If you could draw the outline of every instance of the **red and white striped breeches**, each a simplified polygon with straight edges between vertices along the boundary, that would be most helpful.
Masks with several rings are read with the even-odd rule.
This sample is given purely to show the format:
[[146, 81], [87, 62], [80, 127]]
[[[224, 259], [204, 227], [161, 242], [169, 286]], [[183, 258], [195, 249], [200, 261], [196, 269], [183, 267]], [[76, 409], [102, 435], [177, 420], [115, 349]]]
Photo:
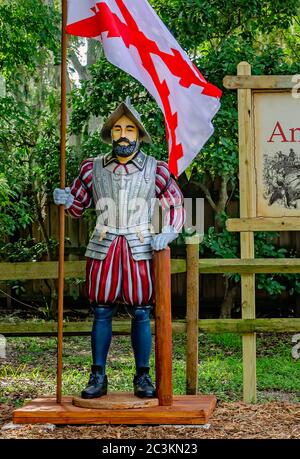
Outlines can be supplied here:
[[153, 304], [154, 300], [153, 282], [154, 276], [153, 265], [152, 260], [143, 260], [135, 261], [132, 257], [126, 238], [123, 236], [118, 236], [112, 243], [106, 258], [102, 260], [87, 258], [86, 273], [86, 279], [89, 302], [99, 304], [112, 304], [118, 301], [130, 305], [137, 306]]

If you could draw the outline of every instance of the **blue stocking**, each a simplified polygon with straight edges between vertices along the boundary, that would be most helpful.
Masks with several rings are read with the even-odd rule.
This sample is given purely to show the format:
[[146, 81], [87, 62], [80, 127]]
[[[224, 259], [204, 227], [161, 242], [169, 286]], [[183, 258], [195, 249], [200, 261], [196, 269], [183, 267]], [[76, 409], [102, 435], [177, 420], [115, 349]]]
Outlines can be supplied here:
[[151, 308], [149, 307], [145, 308], [140, 307], [134, 308], [131, 312], [132, 317], [131, 330], [131, 341], [135, 359], [136, 369], [137, 374], [139, 368], [149, 368], [149, 361], [151, 352], [152, 342], [151, 330], [150, 321], [150, 317]]
[[118, 307], [102, 307], [101, 305], [94, 307], [94, 319], [91, 337], [91, 341], [93, 360], [93, 365], [98, 365], [102, 367], [103, 374], [105, 374], [106, 361], [108, 353], [112, 338], [112, 318]]

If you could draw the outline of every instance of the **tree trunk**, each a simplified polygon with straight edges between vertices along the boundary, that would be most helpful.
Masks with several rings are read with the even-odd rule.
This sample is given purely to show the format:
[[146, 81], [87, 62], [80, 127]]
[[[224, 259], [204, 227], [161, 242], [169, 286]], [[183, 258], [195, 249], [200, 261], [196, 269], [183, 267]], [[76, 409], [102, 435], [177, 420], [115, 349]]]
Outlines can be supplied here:
[[[195, 180], [191, 180], [190, 183], [197, 184], [204, 194], [208, 202], [213, 210], [215, 214], [215, 226], [216, 232], [221, 232], [223, 229], [222, 213], [226, 212], [226, 207], [230, 198], [229, 199], [227, 188], [230, 177], [224, 175], [221, 179], [221, 183], [220, 190], [217, 203], [213, 199], [211, 193], [206, 181], [201, 182], [196, 182]], [[238, 285], [229, 280], [228, 277], [225, 277], [225, 282], [226, 288], [224, 298], [221, 307], [220, 318], [230, 318], [232, 310], [234, 306], [239, 287], [239, 283]]]
[[238, 285], [235, 284], [231, 286], [230, 284], [231, 284], [230, 280], [226, 277], [225, 280], [226, 286], [226, 290], [225, 294], [224, 299], [221, 305], [221, 309], [219, 318], [224, 318], [222, 319], [231, 318], [232, 309], [233, 309], [238, 291]]
[[222, 223], [221, 214], [225, 212], [228, 201], [228, 196], [227, 187], [229, 179], [229, 177], [225, 176], [221, 178], [221, 184], [218, 203], [217, 202], [216, 209], [215, 222], [217, 231], [221, 231], [223, 229], [222, 227]]

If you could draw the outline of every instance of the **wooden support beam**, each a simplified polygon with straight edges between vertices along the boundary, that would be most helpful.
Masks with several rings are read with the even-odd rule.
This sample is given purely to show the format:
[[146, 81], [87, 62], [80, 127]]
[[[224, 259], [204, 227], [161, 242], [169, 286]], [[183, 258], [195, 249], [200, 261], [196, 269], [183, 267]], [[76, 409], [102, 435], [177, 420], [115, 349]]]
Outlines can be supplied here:
[[292, 76], [288, 75], [255, 75], [257, 76], [249, 75], [237, 75], [235, 76], [225, 76], [223, 80], [223, 84], [225, 88], [230, 89], [292, 89], [295, 85], [297, 81], [293, 81]]
[[171, 259], [171, 274], [175, 274], [187, 272], [186, 261], [185, 259]]
[[251, 333], [296, 333], [300, 331], [300, 319], [290, 318], [270, 318], [266, 319], [199, 319], [199, 332], [210, 333], [234, 333], [238, 334]]
[[242, 218], [228, 219], [226, 222], [226, 229], [231, 232], [238, 232], [261, 231], [300, 231], [300, 217], [254, 217], [252, 218]]
[[[198, 328], [200, 333], [235, 333], [240, 334], [253, 332], [262, 333], [296, 333], [300, 332], [300, 319], [296, 318], [269, 318], [267, 319], [200, 319], [198, 322]], [[26, 323], [22, 322], [17, 323], [5, 322], [0, 322], [0, 333], [6, 337], [37, 336], [56, 336], [57, 330], [57, 324], [54, 322], [49, 322], [39, 323], [26, 321]], [[90, 336], [92, 326], [92, 322], [86, 321], [84, 322], [67, 322], [63, 324], [63, 332], [65, 337], [70, 336]], [[131, 321], [113, 320], [113, 335], [130, 335]], [[187, 324], [185, 320], [172, 321], [172, 330], [173, 334], [187, 333]], [[154, 320], [151, 325], [153, 335], [155, 331]]]
[[156, 369], [156, 384], [158, 397], [160, 406], [172, 406], [173, 397], [172, 386], [172, 330], [171, 307], [171, 277], [170, 254], [170, 247], [163, 250], [154, 252], [155, 288], [155, 347]]
[[300, 271], [300, 258], [284, 258], [254, 259], [248, 258], [240, 259], [199, 259], [199, 270], [201, 274], [224, 273], [238, 273], [242, 274], [247, 273], [291, 273], [298, 274]]
[[[199, 268], [200, 274], [206, 274], [229, 273], [233, 272], [240, 273], [275, 273], [282, 271], [286, 273], [299, 273], [300, 269], [300, 259], [295, 258], [257, 259], [246, 258], [242, 259], [237, 258], [235, 259], [199, 259]], [[39, 262], [35, 263], [29, 262], [24, 263], [0, 263], [0, 280], [35, 279], [57, 279], [57, 262]], [[85, 274], [85, 261], [67, 261], [65, 264], [65, 278], [84, 278]], [[186, 261], [182, 259], [171, 259], [171, 274], [182, 272], [186, 272]]]
[[[256, 216], [256, 203], [254, 151], [253, 138], [253, 111], [252, 94], [251, 89], [238, 89], [238, 114], [239, 136], [239, 173], [240, 195], [240, 214], [241, 218], [250, 218]], [[256, 401], [256, 336], [254, 332], [243, 335], [243, 396], [244, 402], [249, 403]], [[241, 274], [242, 319], [251, 319], [255, 318], [255, 274]], [[249, 231], [245, 233], [240, 233], [241, 258], [254, 258], [254, 233]], [[251, 66], [246, 62], [241, 62], [238, 66], [237, 71], [238, 75], [251, 76]]]
[[[29, 262], [7, 263], [0, 263], [0, 281], [7, 280], [16, 280], [23, 279], [21, 280], [44, 279], [58, 279], [58, 262], [53, 262]], [[85, 274], [86, 260], [80, 260], [78, 261], [66, 261], [64, 265], [65, 269], [65, 278], [85, 278]], [[171, 274], [186, 272], [186, 260], [182, 259], [173, 259], [171, 262]]]
[[[19, 262], [17, 263], [0, 263], [0, 280], [37, 279], [58, 279], [58, 262]], [[68, 261], [64, 263], [64, 272], [65, 278], [85, 277], [85, 271], [86, 261]]]
[[199, 310], [199, 269], [198, 265], [199, 261], [199, 236], [194, 236], [186, 239], [187, 259], [187, 310], [186, 314], [187, 326], [186, 363], [186, 393], [189, 395], [196, 395], [198, 391], [198, 338], [199, 334], [198, 330]]

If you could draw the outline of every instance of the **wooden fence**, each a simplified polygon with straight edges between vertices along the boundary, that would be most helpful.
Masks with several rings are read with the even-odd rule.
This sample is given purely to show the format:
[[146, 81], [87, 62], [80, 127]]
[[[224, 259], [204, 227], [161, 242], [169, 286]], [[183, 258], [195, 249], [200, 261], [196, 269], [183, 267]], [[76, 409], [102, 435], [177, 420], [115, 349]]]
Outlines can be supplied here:
[[[197, 240], [191, 239], [187, 247], [187, 260], [171, 259], [171, 274], [186, 273], [187, 281], [187, 311], [186, 320], [173, 321], [173, 333], [183, 333], [187, 334], [186, 375], [186, 390], [188, 394], [196, 394], [198, 389], [198, 364], [201, 359], [201, 348], [199, 354], [198, 343], [199, 332], [210, 333], [236, 333], [245, 336], [253, 335], [257, 332], [262, 333], [295, 333], [300, 331], [300, 319], [290, 318], [258, 319], [254, 318], [232, 319], [199, 319], [199, 309], [198, 305], [199, 291], [199, 274], [232, 273], [248, 274], [281, 272], [290, 273], [300, 273], [300, 259], [199, 259], [199, 246]], [[0, 280], [29, 279], [42, 279], [46, 278], [57, 279], [58, 275], [58, 262], [39, 262], [37, 263], [1, 263]], [[7, 336], [34, 336], [57, 335], [57, 326], [56, 322], [36, 323], [29, 322], [17, 323], [0, 322], [0, 334]], [[64, 336], [90, 334], [92, 322], [64, 322]], [[85, 261], [66, 261], [65, 266], [65, 277], [83, 278], [85, 273]], [[125, 335], [130, 334], [130, 321], [113, 320], [113, 333]], [[244, 377], [244, 402], [252, 402], [256, 401], [256, 379], [254, 388], [252, 379], [252, 392], [249, 392], [248, 380]], [[252, 361], [243, 354], [243, 369], [244, 375], [253, 374], [253, 367], [256, 363], [256, 356], [252, 354]]]
[[[202, 307], [201, 312], [207, 314], [212, 317], [217, 313], [217, 308], [222, 302], [225, 292], [225, 288], [224, 279], [221, 271], [216, 272], [214, 277], [211, 272], [202, 273], [199, 296], [201, 300]], [[66, 254], [66, 260], [76, 262], [83, 259], [83, 254], [89, 238], [89, 229], [86, 221], [79, 219], [73, 219], [67, 216], [66, 221], [66, 238], [70, 241], [65, 244]], [[186, 279], [182, 270], [174, 274], [172, 281], [172, 296], [176, 302], [176, 311], [180, 317], [185, 313], [186, 299], [183, 294], [186, 290]], [[32, 278], [28, 278], [24, 285], [26, 292], [24, 299], [26, 303], [26, 298], [37, 298], [37, 302], [41, 296], [49, 297], [49, 288], [46, 284], [43, 279]], [[277, 246], [293, 249], [300, 254], [300, 233], [293, 231], [282, 231], [274, 242]], [[58, 238], [58, 220], [57, 205], [49, 204], [46, 215], [45, 225], [49, 236], [53, 238]], [[76, 285], [73, 283], [65, 284], [65, 295], [70, 297], [83, 297], [83, 289], [82, 285]], [[208, 228], [214, 225], [213, 215], [213, 211], [206, 201], [205, 203], [205, 232], [207, 232]], [[35, 222], [30, 230], [37, 243], [41, 241], [42, 237]], [[229, 215], [237, 216], [238, 208], [238, 203], [234, 201], [230, 203], [228, 211]], [[184, 247], [176, 246], [172, 249], [173, 257], [183, 257]], [[9, 285], [0, 279], [0, 287], [6, 294], [14, 296]], [[267, 293], [261, 290], [257, 292], [257, 299], [264, 303], [267, 299]], [[293, 299], [295, 306], [300, 317], [300, 294]], [[11, 299], [0, 292], [0, 297], [4, 303], [5, 299], [9, 309], [11, 306]], [[26, 237], [28, 232], [24, 232], [21, 236]], [[15, 280], [24, 279], [22, 277], [8, 280]], [[282, 303], [285, 302], [285, 295], [282, 299]], [[72, 274], [68, 277], [72, 278]]]

